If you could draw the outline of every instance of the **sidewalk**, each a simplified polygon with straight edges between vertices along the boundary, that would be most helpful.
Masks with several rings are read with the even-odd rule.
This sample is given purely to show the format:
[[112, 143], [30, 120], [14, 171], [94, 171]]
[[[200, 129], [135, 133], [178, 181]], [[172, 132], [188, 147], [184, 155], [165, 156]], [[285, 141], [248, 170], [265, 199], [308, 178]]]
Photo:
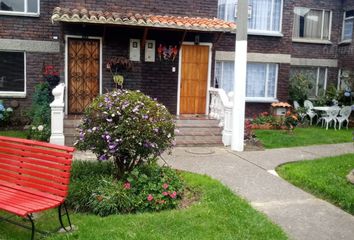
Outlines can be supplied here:
[[291, 239], [306, 240], [330, 240], [346, 239], [350, 240], [354, 239], [354, 217], [338, 208], [303, 191], [297, 188], [275, 175], [274, 168], [283, 163], [302, 160], [309, 160], [327, 156], [332, 156], [350, 153], [354, 153], [354, 146], [352, 142], [346, 144], [326, 145], [268, 150], [264, 151], [237, 153], [225, 148], [175, 148], [172, 155], [165, 155], [164, 159], [175, 168], [208, 175], [221, 181], [236, 193], [249, 201], [252, 206], [264, 213], [274, 222], [281, 226], [287, 233]]

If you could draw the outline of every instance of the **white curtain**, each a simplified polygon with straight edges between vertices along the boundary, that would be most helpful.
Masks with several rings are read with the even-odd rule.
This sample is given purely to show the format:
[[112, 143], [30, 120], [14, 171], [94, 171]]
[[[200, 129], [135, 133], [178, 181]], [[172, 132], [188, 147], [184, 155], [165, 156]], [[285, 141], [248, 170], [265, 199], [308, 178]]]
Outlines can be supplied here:
[[252, 15], [250, 20], [249, 18], [249, 29], [265, 31], [280, 31], [281, 6], [281, 0], [250, 0], [250, 4], [252, 8]]
[[217, 83], [220, 89], [221, 87], [227, 93], [233, 91], [234, 73], [234, 63], [230, 61], [217, 61], [215, 67], [215, 85], [217, 81]]
[[267, 64], [253, 63], [248, 63], [247, 66], [247, 75], [246, 92], [246, 96], [249, 97], [265, 97], [265, 88], [266, 78], [267, 68]]
[[352, 40], [353, 27], [354, 23], [354, 19], [347, 19], [349, 20], [345, 20], [344, 26], [343, 39], [341, 40]]
[[306, 38], [317, 39], [321, 39], [322, 19], [322, 14], [323, 12], [319, 10], [312, 10], [307, 14], [305, 15], [304, 32], [304, 37]]

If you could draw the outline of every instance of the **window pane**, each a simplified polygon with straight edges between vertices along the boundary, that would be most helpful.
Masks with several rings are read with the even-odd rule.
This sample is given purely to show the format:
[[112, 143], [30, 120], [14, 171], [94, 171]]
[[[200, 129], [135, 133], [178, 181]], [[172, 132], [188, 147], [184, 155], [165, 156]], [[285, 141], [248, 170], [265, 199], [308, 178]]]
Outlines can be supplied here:
[[24, 52], [0, 52], [0, 91], [24, 92]]
[[218, 7], [218, 18], [223, 19], [225, 19], [225, 8], [226, 0], [219, 0]]
[[345, 15], [346, 18], [350, 17], [354, 17], [354, 10], [351, 10], [346, 12], [346, 17]]
[[324, 94], [325, 85], [326, 73], [326, 69], [324, 68], [320, 68], [319, 75], [318, 88], [318, 92], [317, 96], [319, 96]]
[[275, 98], [275, 85], [277, 74], [277, 65], [275, 64], [269, 64], [268, 82], [268, 88], [267, 97]]
[[343, 40], [352, 40], [353, 26], [354, 20], [352, 19], [348, 19], [350, 20], [345, 20], [344, 25], [343, 36]]
[[329, 37], [330, 33], [329, 35], [330, 21], [330, 13], [329, 11], [325, 11], [324, 16], [323, 31], [323, 39], [325, 40], [329, 40]]
[[234, 63], [230, 61], [224, 61], [222, 62], [216, 62], [215, 71], [215, 77], [219, 88], [223, 89], [227, 93], [233, 91], [234, 73]]
[[303, 37], [306, 38], [317, 39], [321, 39], [322, 18], [322, 14], [323, 12], [319, 10], [310, 10], [304, 17], [304, 33]]
[[28, 7], [27, 11], [31, 13], [37, 13], [38, 11], [38, 1], [36, 0], [28, 0]]
[[272, 10], [272, 0], [251, 0], [252, 12], [252, 16], [250, 20], [249, 18], [249, 29], [258, 30], [270, 31], [271, 30], [271, 19], [272, 17], [275, 19], [274, 20], [279, 17], [274, 14], [273, 17], [271, 14]]
[[265, 90], [266, 74], [267, 64], [253, 63], [248, 63], [247, 66], [247, 76], [246, 93], [246, 97], [265, 97]]
[[273, 22], [271, 27], [272, 27], [271, 31], [280, 31], [280, 26], [281, 10], [282, 12], [281, 5], [281, 0], [276, 0], [275, 2], [274, 0], [273, 13]]
[[227, 13], [225, 14], [227, 14], [226, 19], [228, 21], [234, 22], [236, 20], [235, 17], [235, 1], [233, 0], [227, 0], [226, 8]]
[[24, 12], [24, 0], [0, 0], [0, 10], [7, 11], [13, 11]]
[[317, 73], [317, 67], [293, 67], [291, 70], [291, 78], [296, 75], [301, 74], [305, 76], [309, 81], [311, 83], [312, 87], [310, 90], [309, 97], [316, 97], [316, 91]]

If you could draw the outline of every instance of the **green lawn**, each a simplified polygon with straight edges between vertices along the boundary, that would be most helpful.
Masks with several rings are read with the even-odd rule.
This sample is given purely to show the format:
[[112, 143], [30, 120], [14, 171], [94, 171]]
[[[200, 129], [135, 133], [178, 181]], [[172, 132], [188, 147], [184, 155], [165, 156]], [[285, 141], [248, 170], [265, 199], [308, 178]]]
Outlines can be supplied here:
[[[62, 234], [57, 234], [46, 239], [88, 239], [92, 240], [113, 239], [194, 239], [208, 239], [212, 240], [217, 239], [233, 239], [250, 239], [254, 240], [261, 239], [287, 239], [286, 235], [280, 228], [269, 221], [264, 215], [259, 213], [255, 210], [245, 201], [236, 196], [227, 188], [220, 183], [208, 177], [189, 173], [183, 174], [188, 185], [202, 192], [202, 199], [197, 203], [187, 209], [168, 211], [157, 213], [148, 213], [132, 215], [116, 215], [103, 218], [94, 215], [80, 214], [71, 214], [74, 225], [78, 226], [78, 230], [68, 235]], [[25, 231], [15, 226], [4, 223], [0, 223], [0, 233], [1, 239], [6, 239], [17, 240], [28, 239], [29, 231]], [[48, 214], [40, 218], [40, 227], [47, 229], [57, 225], [57, 220], [55, 216], [55, 212], [51, 211], [49, 215], [54, 215], [50, 220], [44, 220], [43, 217], [48, 217]]]
[[284, 130], [255, 130], [256, 137], [263, 143], [264, 147], [268, 149], [275, 148], [293, 147], [323, 144], [331, 144], [348, 142], [352, 142], [353, 133], [354, 129], [350, 129], [348, 130], [344, 129], [335, 131], [334, 129], [325, 130], [325, 128], [315, 127], [310, 127], [308, 128], [297, 128], [290, 134]]
[[336, 205], [346, 211], [354, 215], [354, 185], [348, 183], [345, 176], [354, 168], [354, 154], [342, 155], [344, 156], [325, 158], [312, 161], [305, 161], [286, 164], [276, 168], [279, 175], [293, 184], [311, 193]]
[[27, 138], [28, 132], [24, 130], [20, 131], [22, 130], [9, 130], [5, 131], [0, 131], [0, 136], [4, 136], [20, 138]]

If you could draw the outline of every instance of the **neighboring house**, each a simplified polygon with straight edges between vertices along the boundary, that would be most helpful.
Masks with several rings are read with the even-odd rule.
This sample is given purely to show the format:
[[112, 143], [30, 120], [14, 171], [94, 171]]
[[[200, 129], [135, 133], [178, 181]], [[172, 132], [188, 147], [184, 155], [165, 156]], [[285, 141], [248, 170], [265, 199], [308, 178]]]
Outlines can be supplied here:
[[[235, 22], [235, 8], [236, 0], [153, 1], [93, 0], [89, 1], [45, 0], [0, 0], [0, 98], [8, 100], [15, 98], [20, 102], [20, 106], [25, 107], [30, 105], [34, 86], [42, 77], [42, 65], [55, 65], [60, 72], [62, 81], [66, 83], [66, 114], [80, 114], [96, 95], [116, 87], [106, 66], [107, 61], [115, 57], [123, 56], [131, 59], [133, 63], [132, 71], [125, 73], [124, 87], [130, 89], [138, 89], [164, 103], [173, 114], [207, 114], [209, 101], [208, 88], [217, 86], [231, 92], [234, 73], [233, 65], [235, 41], [235, 24], [226, 21]], [[247, 115], [262, 111], [267, 111], [271, 102], [288, 100], [288, 89], [289, 79], [292, 73], [303, 71], [314, 76], [314, 89], [313, 96], [317, 95], [331, 83], [337, 86], [343, 70], [354, 70], [353, 50], [352, 46], [354, 6], [350, 1], [294, 0], [249, 0], [250, 5], [247, 84]], [[163, 54], [173, 52], [177, 46], [178, 55], [165, 60]], [[217, 17], [224, 20], [213, 19]]]

